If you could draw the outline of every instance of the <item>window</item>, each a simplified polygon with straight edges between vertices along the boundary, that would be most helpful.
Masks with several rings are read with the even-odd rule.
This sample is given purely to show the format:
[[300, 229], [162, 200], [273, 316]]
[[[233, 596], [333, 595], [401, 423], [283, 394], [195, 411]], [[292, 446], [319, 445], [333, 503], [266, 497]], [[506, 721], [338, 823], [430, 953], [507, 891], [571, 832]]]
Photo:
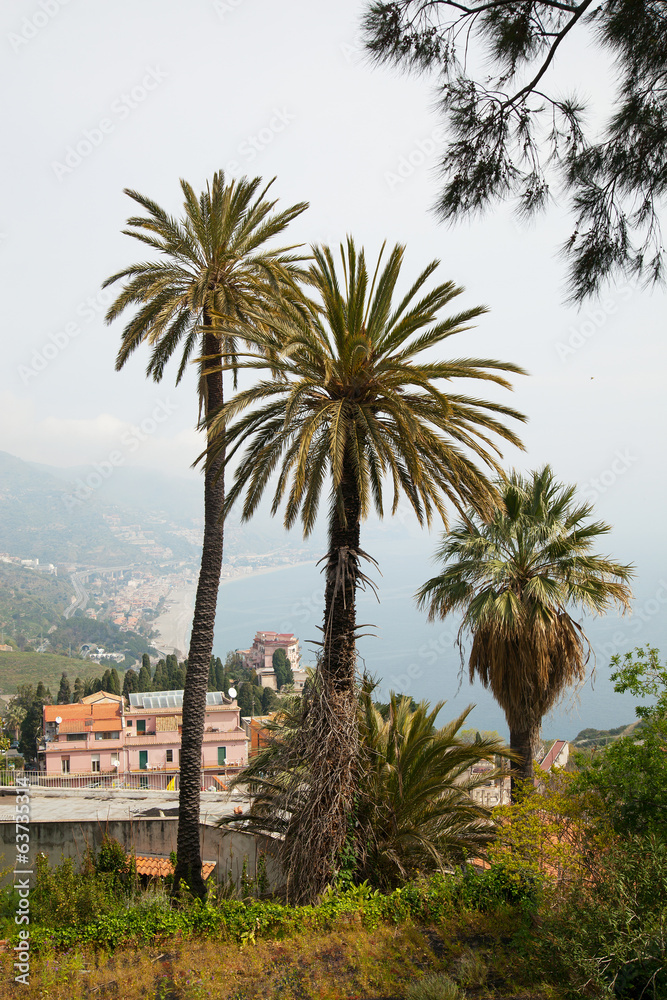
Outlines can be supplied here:
[[137, 734], [145, 734], [146, 730], [146, 719], [137, 720], [136, 730]]
[[63, 774], [70, 774], [70, 756], [62, 756], [61, 759], [61, 766]]
[[85, 732], [81, 733], [70, 733], [66, 734], [66, 741], [85, 741], [87, 737]]
[[95, 740], [98, 741], [103, 740], [120, 739], [120, 731], [106, 731], [104, 732], [95, 732]]
[[128, 727], [132, 727], [133, 725], [133, 720], [132, 718], [128, 718], [127, 721], [127, 725]]
[[218, 766], [224, 765], [226, 761], [226, 747], [224, 746], [220, 747], [220, 745], [217, 749], [218, 761]]
[[166, 752], [166, 762], [168, 763], [172, 763], [173, 761], [173, 750], [171, 749], [167, 749]]
[[91, 771], [99, 773], [101, 769], [100, 760], [100, 754], [92, 754], [91, 757]]

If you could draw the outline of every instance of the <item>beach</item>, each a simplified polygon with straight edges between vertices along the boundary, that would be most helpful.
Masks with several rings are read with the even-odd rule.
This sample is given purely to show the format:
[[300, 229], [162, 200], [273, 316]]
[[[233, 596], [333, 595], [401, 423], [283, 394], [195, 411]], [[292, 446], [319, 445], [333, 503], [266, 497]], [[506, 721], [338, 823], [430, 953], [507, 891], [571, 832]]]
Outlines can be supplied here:
[[172, 590], [165, 601], [165, 609], [155, 622], [154, 626], [158, 634], [153, 644], [163, 655], [174, 653], [181, 661], [187, 656], [189, 645], [195, 601], [196, 587], [192, 585]]

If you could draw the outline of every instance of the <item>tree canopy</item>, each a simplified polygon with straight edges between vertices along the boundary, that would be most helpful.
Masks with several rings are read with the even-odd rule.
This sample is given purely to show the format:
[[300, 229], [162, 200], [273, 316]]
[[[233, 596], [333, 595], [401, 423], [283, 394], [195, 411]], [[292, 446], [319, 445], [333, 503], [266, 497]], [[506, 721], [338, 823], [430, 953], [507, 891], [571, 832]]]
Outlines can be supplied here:
[[[492, 203], [515, 197], [519, 213], [530, 216], [548, 204], [554, 188], [564, 190], [574, 221], [574, 231], [561, 249], [568, 261], [570, 294], [576, 302], [599, 290], [604, 281], [628, 271], [649, 283], [663, 278], [664, 262], [658, 206], [667, 189], [664, 151], [667, 138], [667, 13], [663, 2], [630, 0], [523, 2], [500, 0], [461, 3], [448, 0], [374, 0], [366, 6], [363, 22], [366, 46], [376, 61], [433, 73], [447, 137], [440, 162], [443, 185], [436, 202], [437, 215], [447, 222], [486, 209]], [[610, 58], [611, 110], [596, 113], [582, 95], [583, 75], [558, 76], [556, 61], [576, 34]]]
[[583, 681], [590, 648], [584, 631], [568, 612], [577, 607], [594, 614], [603, 614], [614, 604], [625, 611], [632, 596], [629, 584], [634, 569], [593, 552], [593, 545], [611, 530], [609, 525], [591, 519], [593, 506], [576, 501], [576, 487], [558, 483], [549, 465], [525, 477], [514, 471], [499, 484], [504, 504], [489, 522], [472, 513], [444, 537], [437, 554], [444, 564], [441, 574], [424, 583], [417, 596], [420, 606], [428, 611], [430, 621], [458, 611], [463, 615], [459, 636], [470, 635], [469, 672], [471, 683], [477, 676], [504, 710], [510, 731], [510, 745], [520, 761], [512, 766], [525, 778], [531, 778], [541, 720], [569, 685]]

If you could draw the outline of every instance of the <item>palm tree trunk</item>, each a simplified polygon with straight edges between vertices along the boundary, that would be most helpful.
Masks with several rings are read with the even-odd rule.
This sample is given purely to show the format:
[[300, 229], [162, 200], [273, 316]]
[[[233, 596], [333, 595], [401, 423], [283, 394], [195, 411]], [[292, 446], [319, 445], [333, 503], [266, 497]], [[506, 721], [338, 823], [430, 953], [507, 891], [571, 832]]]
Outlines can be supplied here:
[[324, 638], [321, 668], [323, 679], [331, 684], [334, 690], [351, 691], [354, 685], [356, 666], [356, 591], [359, 573], [360, 529], [360, 501], [349, 450], [345, 451], [340, 491], [343, 511], [333, 499], [330, 515], [329, 532], [329, 548], [327, 556], [325, 592]]
[[519, 782], [530, 781], [534, 780], [534, 770], [533, 763], [539, 739], [539, 725], [519, 728], [510, 727], [510, 749], [518, 755], [520, 760], [511, 762], [511, 795], [512, 803], [516, 801]]
[[[204, 534], [201, 565], [196, 597], [183, 701], [183, 717], [180, 766], [179, 817], [177, 841], [177, 862], [174, 881], [174, 893], [178, 891], [179, 883], [185, 881], [194, 895], [204, 899], [207, 889], [201, 874], [202, 863], [200, 845], [200, 795], [202, 752], [207, 690], [223, 554], [223, 524], [221, 517], [224, 495], [223, 469], [225, 456], [223, 448], [213, 461], [206, 463], [204, 495]], [[206, 389], [204, 413], [206, 417], [223, 405], [222, 371], [206, 371], [204, 376]], [[206, 357], [218, 355], [220, 351], [219, 339], [206, 329], [203, 338], [203, 350]], [[205, 313], [204, 326], [210, 326], [210, 321]]]
[[296, 750], [300, 759], [308, 761], [308, 790], [305, 794], [302, 779], [298, 783], [298, 803], [290, 821], [281, 853], [287, 880], [288, 897], [291, 903], [312, 903], [331, 881], [349, 830], [349, 818], [353, 807], [358, 748], [355, 681], [356, 661], [356, 588], [359, 576], [360, 505], [351, 458], [346, 451], [340, 490], [341, 507], [333, 499], [329, 525], [329, 545], [325, 574], [325, 603], [323, 648], [318, 663], [318, 681], [311, 692], [304, 692], [303, 709]]

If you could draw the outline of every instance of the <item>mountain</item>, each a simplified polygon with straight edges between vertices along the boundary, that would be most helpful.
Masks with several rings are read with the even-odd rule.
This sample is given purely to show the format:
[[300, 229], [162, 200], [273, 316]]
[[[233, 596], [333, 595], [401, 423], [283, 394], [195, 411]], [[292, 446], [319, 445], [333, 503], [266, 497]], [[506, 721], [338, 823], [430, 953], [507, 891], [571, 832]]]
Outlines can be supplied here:
[[[203, 516], [203, 483], [199, 477], [183, 478], [134, 467], [115, 467], [103, 462], [98, 466], [54, 467], [24, 461], [5, 452], [0, 452], [0, 552], [57, 564], [75, 564], [100, 567], [135, 565], [155, 567], [184, 562], [196, 571], [200, 559]], [[249, 555], [303, 546], [299, 531], [287, 534], [283, 529], [279, 518], [271, 519], [266, 510], [260, 510], [251, 524], [241, 525], [232, 518], [228, 520], [225, 532], [225, 557], [232, 561]], [[127, 526], [137, 528], [148, 537], [142, 547], [141, 541], [127, 541], [132, 532], [120, 530]], [[156, 556], [151, 556], [150, 547], [155, 547]]]

